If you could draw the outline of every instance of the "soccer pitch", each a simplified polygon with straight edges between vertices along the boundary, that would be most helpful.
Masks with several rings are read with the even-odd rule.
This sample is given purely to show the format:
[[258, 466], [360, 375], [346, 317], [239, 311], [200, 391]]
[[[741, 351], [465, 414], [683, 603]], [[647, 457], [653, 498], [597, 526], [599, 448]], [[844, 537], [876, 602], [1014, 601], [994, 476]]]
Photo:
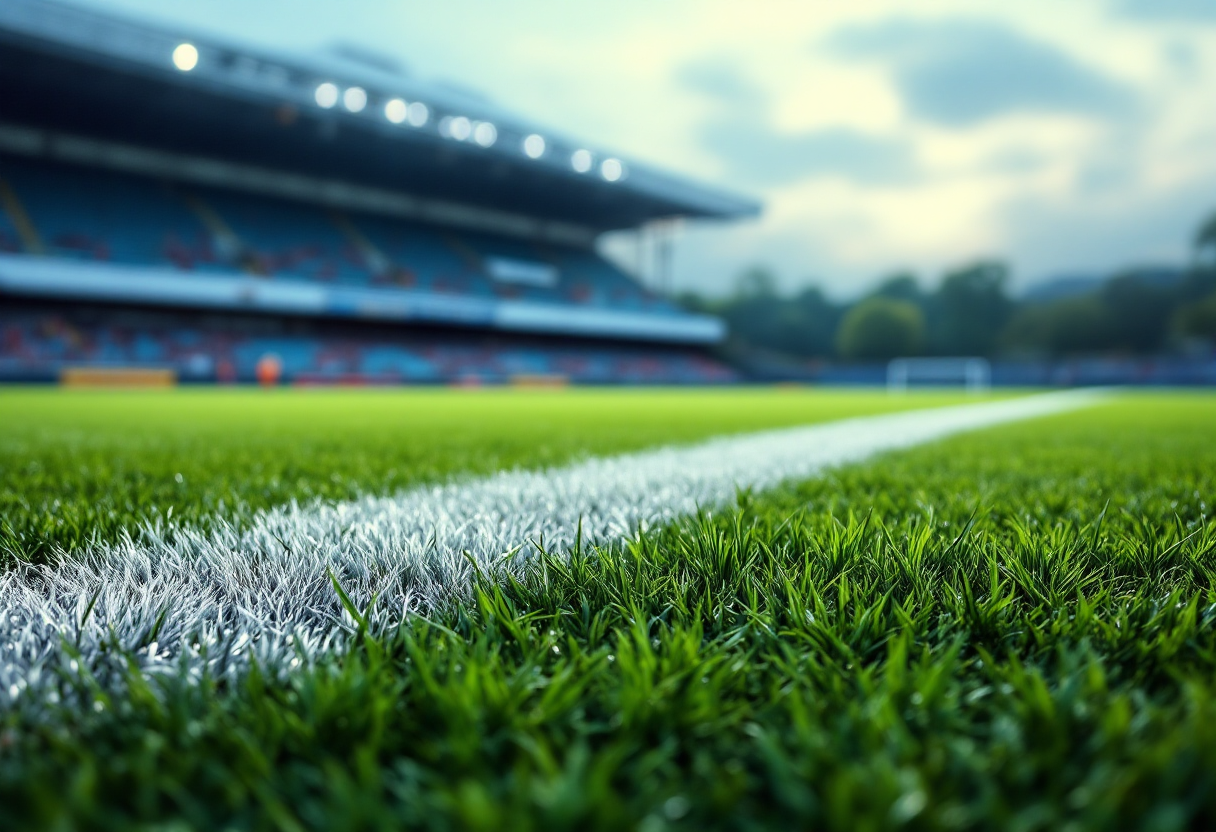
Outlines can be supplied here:
[[[1216, 396], [1162, 393], [1046, 398], [788, 390], [670, 391], [192, 391], [120, 393], [4, 390], [0, 395], [0, 598], [7, 599], [5, 691], [0, 696], [0, 828], [559, 829], [1203, 828], [1216, 822], [1216, 525], [1210, 517], [1216, 474]], [[263, 598], [200, 604], [200, 581], [138, 631], [120, 613], [152, 589], [233, 563], [238, 584], [263, 579], [279, 564], [316, 562], [306, 593], [285, 579]], [[456, 573], [401, 571], [395, 562], [415, 555], [409, 535], [385, 533], [408, 505], [411, 535], [444, 515], [467, 560], [458, 590], [435, 593], [426, 584]], [[60, 605], [74, 619], [37, 623], [57, 639], [25, 642], [19, 602], [58, 587], [80, 587]], [[515, 556], [491, 560], [473, 550], [491, 525], [498, 545]], [[274, 631], [287, 615], [307, 615], [308, 629]], [[237, 624], [204, 635], [203, 612]], [[113, 572], [117, 595], [88, 592]], [[559, 518], [552, 527], [518, 522], [522, 516]], [[172, 629], [195, 606], [192, 631]]]

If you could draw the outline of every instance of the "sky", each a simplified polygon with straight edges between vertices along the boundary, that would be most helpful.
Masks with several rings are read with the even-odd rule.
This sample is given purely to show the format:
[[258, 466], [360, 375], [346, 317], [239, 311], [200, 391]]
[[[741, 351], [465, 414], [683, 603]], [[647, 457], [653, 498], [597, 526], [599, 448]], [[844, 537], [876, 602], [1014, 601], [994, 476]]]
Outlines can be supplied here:
[[78, 4], [191, 27], [253, 44], [310, 52], [338, 43], [359, 45], [398, 59], [415, 76], [444, 79], [479, 90], [504, 107], [598, 146], [757, 198], [766, 206], [760, 219], [738, 223], [684, 224], [677, 232], [673, 260], [675, 288], [728, 293], [742, 269], [759, 264], [771, 267], [786, 291], [815, 283], [836, 297], [853, 297], [889, 274], [910, 270], [929, 286], [946, 270], [984, 257], [1007, 261], [1020, 287], [1054, 277], [1101, 275], [1128, 266], [1185, 262], [1196, 226], [1216, 208], [1216, 0], [692, 0], [342, 0], [74, 0]]

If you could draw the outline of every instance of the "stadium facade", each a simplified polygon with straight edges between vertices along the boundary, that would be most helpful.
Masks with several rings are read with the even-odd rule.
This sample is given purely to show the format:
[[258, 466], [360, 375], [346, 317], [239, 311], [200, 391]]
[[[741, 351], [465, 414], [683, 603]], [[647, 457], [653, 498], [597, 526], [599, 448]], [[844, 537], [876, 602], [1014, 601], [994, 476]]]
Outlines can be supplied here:
[[353, 50], [306, 58], [235, 46], [193, 32], [173, 31], [39, 0], [5, 0], [0, 10], [0, 289], [0, 379], [106, 378], [106, 372], [192, 381], [429, 382], [567, 379], [581, 383], [730, 381], [734, 372], [711, 356], [725, 329], [718, 319], [684, 311], [596, 253], [599, 236], [673, 218], [733, 219], [758, 214], [758, 204], [648, 167], [534, 125], [469, 92], [418, 80], [376, 57]]

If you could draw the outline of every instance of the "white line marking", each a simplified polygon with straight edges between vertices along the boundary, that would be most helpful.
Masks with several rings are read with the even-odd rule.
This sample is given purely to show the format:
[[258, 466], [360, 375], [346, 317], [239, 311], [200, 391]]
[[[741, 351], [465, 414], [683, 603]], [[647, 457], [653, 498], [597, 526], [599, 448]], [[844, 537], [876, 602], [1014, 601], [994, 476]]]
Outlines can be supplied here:
[[425, 612], [467, 592], [473, 580], [470, 558], [489, 571], [520, 568], [522, 559], [502, 557], [533, 540], [556, 550], [571, 546], [580, 523], [586, 543], [611, 542], [699, 510], [732, 505], [739, 488], [763, 490], [787, 481], [809, 478], [823, 469], [968, 430], [1071, 410], [1095, 401], [1093, 391], [1071, 391], [1001, 401], [899, 413], [714, 439], [703, 443], [590, 460], [541, 472], [509, 471], [478, 480], [408, 490], [394, 497], [367, 498], [339, 505], [289, 506], [261, 514], [246, 532], [226, 525], [207, 533], [183, 529], [163, 536], [146, 529], [141, 537], [66, 557], [53, 566], [19, 566], [0, 577], [0, 701], [47, 685], [49, 667], [72, 662], [62, 642], [78, 645], [82, 661], [101, 678], [125, 665], [124, 651], [134, 651], [147, 671], [169, 670], [183, 660], [195, 674], [205, 665], [218, 674], [242, 665], [251, 652], [273, 669], [343, 644], [354, 622], [343, 609], [329, 580], [330, 569], [361, 610], [375, 594], [377, 622], [395, 622], [408, 612]]

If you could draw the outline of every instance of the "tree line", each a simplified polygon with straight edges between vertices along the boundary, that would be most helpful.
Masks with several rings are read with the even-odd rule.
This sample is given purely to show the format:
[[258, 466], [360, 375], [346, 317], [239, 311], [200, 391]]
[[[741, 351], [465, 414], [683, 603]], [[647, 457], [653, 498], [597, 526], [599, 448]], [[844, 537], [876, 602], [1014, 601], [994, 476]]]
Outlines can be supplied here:
[[775, 275], [765, 267], [748, 268], [739, 278], [733, 295], [719, 300], [686, 293], [680, 300], [690, 308], [719, 315], [728, 323], [733, 344], [807, 359], [884, 360], [899, 356], [936, 355], [978, 355], [994, 357], [1059, 357], [1079, 355], [1142, 355], [1216, 349], [1216, 213], [1195, 234], [1192, 264], [1181, 270], [1126, 269], [1086, 290], [1051, 299], [1015, 298], [1009, 291], [1009, 266], [999, 261], [975, 262], [944, 274], [935, 287], [926, 290], [910, 272], [891, 275], [866, 295], [852, 302], [836, 303], [813, 285], [789, 296], [778, 291]]

